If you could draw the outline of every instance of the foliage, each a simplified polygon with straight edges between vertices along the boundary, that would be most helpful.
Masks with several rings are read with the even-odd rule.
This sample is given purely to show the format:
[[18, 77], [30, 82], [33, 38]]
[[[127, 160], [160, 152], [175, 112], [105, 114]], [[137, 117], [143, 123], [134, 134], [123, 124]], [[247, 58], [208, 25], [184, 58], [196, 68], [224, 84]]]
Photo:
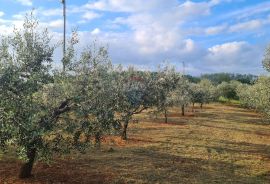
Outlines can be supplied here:
[[126, 133], [128, 125], [133, 116], [134, 115], [140, 113], [145, 110], [158, 104], [160, 98], [159, 97], [160, 92], [158, 88], [160, 80], [159, 76], [154, 75], [150, 72], [143, 72], [137, 71], [131, 67], [126, 71], [120, 71], [116, 72], [117, 78], [117, 82], [116, 87], [117, 95], [119, 99], [117, 102], [117, 113], [120, 114], [120, 122], [122, 122], [122, 129], [123, 127], [122, 138], [127, 140], [127, 133]]
[[190, 103], [191, 99], [190, 90], [190, 85], [187, 79], [183, 76], [182, 76], [179, 81], [178, 80], [177, 86], [173, 93], [172, 97], [174, 105], [180, 106], [182, 110], [182, 115], [184, 115], [184, 110], [185, 106], [186, 106]]
[[194, 76], [190, 75], [184, 75], [185, 78], [191, 83], [198, 83], [202, 80], [200, 79], [202, 78]]
[[91, 136], [95, 134], [109, 131], [117, 126], [117, 122], [114, 117], [116, 100], [115, 86], [115, 82], [112, 78], [113, 70], [105, 48], [87, 48], [81, 55], [77, 61], [75, 58], [74, 45], [78, 43], [77, 36], [75, 31], [70, 41], [65, 62], [69, 69], [67, 72], [55, 70], [51, 70], [52, 57], [54, 48], [50, 46], [50, 38], [47, 31], [38, 32], [38, 23], [32, 15], [26, 17], [23, 30], [15, 30], [13, 35], [2, 39], [0, 49], [0, 98], [0, 141], [1, 149], [5, 149], [8, 146], [13, 146], [17, 151], [19, 157], [27, 162], [22, 168], [20, 176], [22, 178], [30, 176], [33, 164], [36, 159], [49, 160], [53, 153], [60, 154], [69, 153], [73, 150], [85, 151]]
[[200, 89], [203, 93], [201, 102], [203, 103], [201, 104], [206, 104], [212, 102], [216, 100], [218, 96], [218, 92], [216, 88], [212, 83], [210, 80], [204, 79], [199, 83], [199, 87]]
[[155, 90], [154, 88], [157, 98], [157, 100], [155, 105], [156, 107], [158, 112], [164, 112], [165, 118], [165, 122], [167, 122], [167, 114], [168, 108], [174, 105], [174, 101], [173, 94], [177, 87], [178, 83], [178, 82], [180, 79], [180, 75], [176, 73], [174, 68], [172, 67], [167, 66], [162, 69], [156, 74], [157, 80], [156, 84], [155, 85]]
[[237, 81], [231, 81], [229, 82], [223, 82], [217, 86], [218, 90], [220, 94], [220, 96], [222, 96], [226, 98], [231, 99], [238, 100], [239, 97], [237, 95], [237, 91], [236, 93], [237, 88], [241, 83]]
[[259, 77], [259, 78], [255, 83], [255, 84], [251, 86], [247, 85], [242, 85], [238, 87], [237, 92], [238, 93], [241, 104], [246, 107], [255, 109], [264, 113], [268, 116], [270, 117], [270, 100], [269, 102], [270, 96], [270, 78], [268, 77]]
[[242, 83], [245, 84], [253, 84], [254, 82], [258, 77], [254, 75], [248, 74], [243, 74], [225, 73], [216, 73], [212, 74], [204, 74], [200, 77], [203, 79], [207, 79], [210, 80], [213, 84], [217, 85], [222, 83], [223, 82], [237, 81]]
[[199, 84], [191, 83], [190, 86], [190, 99], [191, 103], [195, 104], [196, 103], [200, 103], [200, 104], [204, 103], [204, 100], [205, 94], [203, 90]]
[[42, 106], [35, 98], [36, 93], [46, 85], [53, 81], [52, 75], [50, 73], [50, 68], [52, 60], [52, 56], [54, 48], [49, 45], [50, 39], [47, 30], [39, 33], [36, 29], [38, 25], [37, 21], [30, 15], [25, 21], [23, 30], [14, 30], [13, 36], [2, 39], [0, 48], [1, 52], [0, 59], [0, 76], [1, 100], [0, 104], [1, 112], [1, 132], [0, 137], [2, 146], [5, 146], [8, 142], [17, 148], [19, 156], [25, 158], [26, 154], [26, 150], [30, 147], [40, 148], [44, 147], [40, 140], [46, 130], [44, 124], [41, 120], [45, 114]]
[[264, 57], [262, 63], [263, 63], [263, 67], [269, 72], [270, 72], [270, 47], [269, 45], [266, 49]]

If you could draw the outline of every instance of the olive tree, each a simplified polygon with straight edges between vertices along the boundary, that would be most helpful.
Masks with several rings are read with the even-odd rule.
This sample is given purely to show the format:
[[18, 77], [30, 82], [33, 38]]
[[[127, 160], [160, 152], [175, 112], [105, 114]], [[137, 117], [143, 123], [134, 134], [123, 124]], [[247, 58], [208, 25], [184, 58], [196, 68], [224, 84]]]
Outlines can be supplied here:
[[190, 86], [190, 100], [192, 104], [192, 110], [194, 113], [194, 107], [195, 103], [203, 104], [204, 102], [205, 92], [204, 92], [202, 87], [198, 84], [194, 83], [191, 83]]
[[75, 33], [71, 39], [64, 59], [68, 69], [64, 72], [52, 69], [51, 65], [54, 48], [50, 42], [51, 38], [47, 30], [39, 31], [38, 21], [31, 15], [27, 16], [22, 30], [15, 30], [11, 36], [2, 38], [0, 48], [0, 149], [7, 150], [8, 146], [14, 147], [19, 157], [25, 161], [21, 168], [20, 177], [25, 178], [30, 177], [34, 162], [38, 159], [43, 160], [49, 160], [53, 154], [61, 154], [68, 153], [72, 150], [77, 150], [84, 152], [89, 144], [89, 138], [93, 135], [99, 135], [103, 132], [108, 130], [112, 127], [117, 126], [117, 122], [114, 117], [115, 107], [114, 83], [111, 79], [112, 73], [112, 69], [106, 49], [102, 48], [94, 50], [86, 49], [77, 60], [75, 56], [74, 46], [78, 41]]
[[[88, 130], [87, 137], [90, 137], [92, 134], [95, 138], [95, 143], [99, 146], [101, 137], [105, 133], [109, 133], [113, 130], [119, 128], [119, 123], [115, 117], [115, 112], [117, 109], [116, 105], [119, 100], [116, 92], [117, 84], [116, 78], [114, 76], [114, 69], [108, 56], [107, 48], [102, 47], [96, 48], [94, 43], [94, 45], [92, 48], [88, 48], [83, 52], [80, 60], [75, 62], [71, 67], [71, 76], [74, 72], [76, 74], [74, 80], [72, 80], [72, 86], [76, 86], [76, 94], [75, 96], [79, 106], [75, 113], [77, 118], [84, 122]], [[81, 134], [84, 132], [80, 132]]]
[[179, 81], [180, 77], [175, 71], [175, 69], [169, 66], [165, 66], [164, 68], [160, 68], [160, 70], [155, 74], [156, 78], [155, 93], [157, 97], [156, 103], [155, 106], [157, 108], [157, 112], [164, 112], [165, 122], [166, 124], [168, 121], [168, 108], [174, 105], [173, 92], [176, 89], [178, 81]]
[[241, 105], [242, 106], [246, 108], [256, 109], [256, 104], [254, 100], [255, 100], [254, 95], [256, 94], [256, 90], [254, 86], [253, 88], [253, 85], [244, 84], [240, 84], [237, 88], [236, 90], [237, 94], [238, 98], [239, 96], [239, 101]]
[[185, 114], [185, 107], [189, 104], [191, 100], [190, 85], [188, 81], [185, 77], [182, 76], [179, 81], [178, 80], [177, 86], [173, 93], [173, 100], [174, 104], [181, 107], [181, 113], [183, 117]]
[[147, 109], [154, 106], [156, 99], [154, 87], [155, 87], [155, 81], [152, 76], [150, 72], [144, 72], [136, 71], [134, 68], [130, 67], [126, 71], [120, 70], [116, 74], [117, 76], [116, 83], [117, 87], [116, 92], [119, 99], [117, 105], [117, 111], [120, 115], [119, 121], [122, 122], [122, 139], [125, 140], [127, 139], [127, 129], [130, 121], [135, 114], [138, 114]]
[[199, 82], [201, 83], [198, 83], [200, 89], [202, 93], [202, 97], [199, 103], [200, 103], [200, 106], [202, 109], [203, 105], [204, 104], [205, 104], [209, 103], [213, 101], [217, 98], [217, 92], [215, 86], [214, 87], [210, 80], [206, 79], [204, 79]]
[[[2, 38], [0, 49], [0, 81], [1, 101], [0, 105], [1, 113], [0, 131], [1, 131], [0, 137], [2, 149], [5, 148], [8, 143], [15, 146], [19, 156], [28, 161], [23, 166], [21, 170], [20, 177], [28, 177], [31, 173], [32, 168], [37, 150], [43, 148], [42, 139], [43, 134], [48, 125], [42, 111], [42, 107], [35, 99], [35, 94], [45, 85], [51, 83], [53, 79], [50, 73], [50, 69], [52, 61], [52, 56], [54, 48], [49, 45], [50, 39], [47, 30], [40, 32], [37, 31], [38, 22], [36, 22], [31, 15], [26, 18], [23, 30], [14, 30], [14, 33], [9, 37]], [[59, 107], [52, 112], [48, 117], [52, 121], [62, 112], [69, 108], [59, 103]]]
[[264, 113], [268, 116], [270, 116], [270, 101], [269, 103], [270, 95], [270, 78], [265, 76], [262, 76], [258, 78], [254, 85], [240, 85], [237, 89], [237, 93], [239, 97], [240, 103], [244, 106], [249, 108], [256, 109], [256, 110]]

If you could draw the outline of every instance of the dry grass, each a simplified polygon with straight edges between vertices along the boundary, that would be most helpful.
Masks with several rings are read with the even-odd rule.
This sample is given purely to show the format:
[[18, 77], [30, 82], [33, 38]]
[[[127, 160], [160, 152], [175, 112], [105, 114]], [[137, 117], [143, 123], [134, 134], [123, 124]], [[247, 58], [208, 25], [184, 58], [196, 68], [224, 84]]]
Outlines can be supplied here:
[[68, 157], [55, 159], [55, 162], [49, 166], [41, 163], [36, 164], [34, 168], [34, 177], [28, 180], [21, 181], [16, 178], [19, 169], [20, 163], [8, 155], [3, 156], [0, 160], [0, 183], [94, 183], [143, 183], [147, 184], [156, 183], [173, 183], [177, 184], [182, 183], [246, 183], [251, 184], [264, 183], [262, 184], [270, 183], [270, 125], [259, 115], [253, 112], [234, 106], [228, 106], [217, 104], [211, 104], [202, 110], [196, 109], [196, 114], [188, 113], [186, 117], [181, 117], [179, 109], [175, 108], [171, 109], [170, 113], [169, 123], [165, 124], [162, 117], [154, 118], [150, 118], [146, 113], [136, 117], [141, 121], [137, 124], [131, 125], [128, 130], [129, 140], [123, 141], [117, 137], [106, 137], [101, 150], [93, 150], [84, 155], [73, 155]]

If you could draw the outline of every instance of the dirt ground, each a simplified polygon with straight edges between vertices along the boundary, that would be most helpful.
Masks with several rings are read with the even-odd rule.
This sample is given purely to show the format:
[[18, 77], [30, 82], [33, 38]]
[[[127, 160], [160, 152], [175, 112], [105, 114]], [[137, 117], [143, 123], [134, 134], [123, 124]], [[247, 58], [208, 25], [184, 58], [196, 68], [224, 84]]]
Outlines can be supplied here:
[[11, 155], [7, 154], [0, 154], [0, 184], [48, 184], [53, 183], [58, 184], [62, 183], [77, 184], [104, 184], [144, 183], [147, 184], [158, 183], [162, 184], [171, 183], [179, 184], [212, 183], [228, 183], [265, 184], [270, 183], [270, 124], [260, 115], [254, 112], [235, 106], [229, 106], [218, 104], [212, 104], [207, 106], [202, 110], [197, 108], [195, 113], [190, 112], [184, 117], [181, 116], [180, 109], [174, 108], [170, 110], [168, 124], [164, 124], [164, 119], [160, 116], [156, 117], [148, 115], [150, 113], [144, 113], [138, 116], [139, 123], [131, 125], [128, 130], [128, 141], [122, 141], [119, 137], [113, 136], [104, 138], [102, 146], [100, 150], [90, 150], [85, 154], [74, 154], [60, 158], [55, 158], [51, 164], [38, 163], [34, 166], [32, 178], [25, 180], [19, 180], [17, 177], [21, 163]]

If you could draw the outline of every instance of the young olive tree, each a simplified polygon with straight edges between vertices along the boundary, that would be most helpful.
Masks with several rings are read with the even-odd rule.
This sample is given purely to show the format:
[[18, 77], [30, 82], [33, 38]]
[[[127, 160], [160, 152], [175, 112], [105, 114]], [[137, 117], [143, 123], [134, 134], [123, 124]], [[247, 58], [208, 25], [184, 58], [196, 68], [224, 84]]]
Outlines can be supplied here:
[[204, 98], [205, 94], [202, 87], [198, 84], [194, 83], [191, 83], [190, 86], [190, 100], [192, 104], [192, 110], [194, 113], [194, 109], [195, 103], [201, 104], [204, 103]]
[[156, 74], [156, 79], [155, 92], [157, 97], [156, 104], [157, 112], [164, 112], [165, 122], [166, 123], [168, 123], [168, 108], [174, 105], [173, 92], [176, 89], [178, 81], [179, 81], [180, 77], [175, 71], [175, 69], [168, 66], [167, 66], [163, 68], [157, 73]]
[[133, 68], [128, 68], [128, 71], [121, 71], [121, 69], [118, 73], [117, 82], [117, 89], [116, 89], [118, 97], [117, 111], [120, 115], [120, 122], [122, 122], [122, 136], [121, 134], [123, 140], [127, 140], [127, 130], [129, 123], [133, 116], [133, 115], [138, 114], [147, 109], [155, 105], [156, 99], [154, 87], [155, 87], [155, 81], [152, 76], [150, 72], [143, 72], [137, 71]]
[[205, 104], [209, 103], [213, 101], [217, 98], [217, 92], [215, 86], [214, 87], [210, 80], [206, 79], [204, 79], [199, 82], [201, 83], [198, 83], [200, 89], [202, 93], [202, 97], [199, 103], [200, 103], [200, 106], [202, 110], [203, 104]]
[[181, 113], [183, 117], [185, 114], [185, 108], [191, 101], [190, 83], [188, 81], [185, 77], [182, 76], [179, 81], [178, 80], [177, 86], [174, 92], [173, 93], [173, 100], [174, 104], [181, 107]]
[[237, 86], [236, 91], [237, 95], [239, 98], [239, 99], [241, 106], [245, 107], [246, 108], [256, 108], [256, 107], [253, 100], [254, 98], [253, 99], [253, 94], [252, 94], [255, 88], [254, 89], [252, 85], [245, 84], [241, 84]]

